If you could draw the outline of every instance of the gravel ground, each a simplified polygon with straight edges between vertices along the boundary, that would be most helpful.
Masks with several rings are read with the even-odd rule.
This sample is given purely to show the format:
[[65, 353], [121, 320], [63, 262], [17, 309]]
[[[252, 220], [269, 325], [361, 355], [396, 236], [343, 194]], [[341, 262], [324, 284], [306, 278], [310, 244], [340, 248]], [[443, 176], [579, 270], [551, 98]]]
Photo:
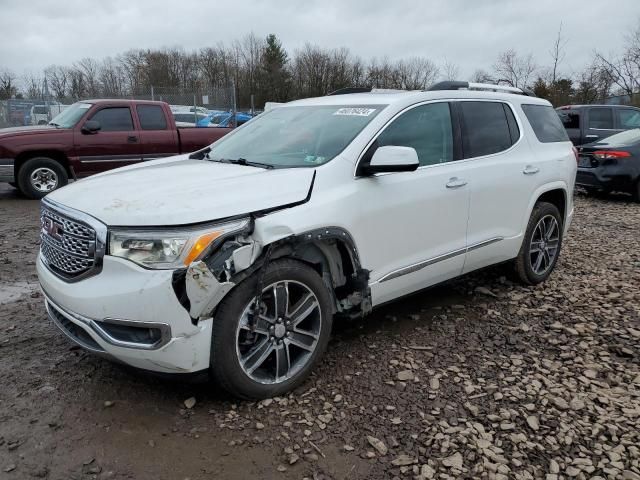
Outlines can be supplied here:
[[38, 203], [21, 199], [8, 187], [0, 187], [0, 478], [101, 479], [307, 478], [322, 479], [365, 478], [516, 478], [583, 478], [640, 479], [640, 206], [623, 197], [592, 198], [576, 197], [576, 217], [555, 273], [546, 284], [529, 289], [510, 282], [503, 267], [492, 268], [381, 308], [365, 320], [337, 324], [325, 359], [312, 377], [292, 395], [256, 403], [238, 402], [208, 384], [181, 383], [143, 375], [92, 356], [70, 345], [46, 319], [42, 299], [37, 289], [34, 261], [37, 248]]

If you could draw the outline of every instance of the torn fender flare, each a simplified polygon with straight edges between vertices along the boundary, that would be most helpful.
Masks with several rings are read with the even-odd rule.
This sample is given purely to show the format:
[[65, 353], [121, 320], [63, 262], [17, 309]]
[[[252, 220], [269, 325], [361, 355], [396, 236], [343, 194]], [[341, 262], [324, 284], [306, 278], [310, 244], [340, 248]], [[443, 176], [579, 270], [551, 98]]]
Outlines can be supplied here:
[[192, 319], [197, 319], [212, 312], [217, 305], [231, 289], [235, 286], [235, 282], [220, 282], [209, 269], [205, 262], [201, 261], [193, 262], [188, 268], [185, 277], [186, 289], [186, 293], [190, 301], [190, 308], [189, 313]]

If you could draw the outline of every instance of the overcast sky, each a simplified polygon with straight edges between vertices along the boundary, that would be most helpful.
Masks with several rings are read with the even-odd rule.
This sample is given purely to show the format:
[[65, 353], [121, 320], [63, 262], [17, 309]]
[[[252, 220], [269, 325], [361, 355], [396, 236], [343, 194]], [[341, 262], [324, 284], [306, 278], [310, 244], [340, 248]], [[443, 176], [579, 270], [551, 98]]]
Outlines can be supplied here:
[[0, 67], [8, 68], [19, 75], [26, 71], [38, 72], [50, 64], [70, 64], [84, 57], [101, 58], [135, 48], [180, 47], [189, 50], [230, 41], [252, 31], [259, 36], [276, 33], [290, 52], [308, 42], [331, 48], [346, 46], [354, 53], [364, 58], [388, 56], [392, 60], [415, 55], [426, 56], [439, 64], [446, 60], [459, 65], [462, 76], [467, 77], [478, 68], [490, 69], [499, 52], [512, 47], [522, 53], [532, 53], [539, 64], [550, 63], [549, 53], [562, 20], [567, 46], [562, 72], [568, 74], [578, 70], [589, 61], [595, 48], [603, 52], [620, 52], [625, 34], [640, 22], [640, 0], [441, 0], [437, 1], [417, 0], [219, 0], [215, 1], [197, 0], [0, 0]]

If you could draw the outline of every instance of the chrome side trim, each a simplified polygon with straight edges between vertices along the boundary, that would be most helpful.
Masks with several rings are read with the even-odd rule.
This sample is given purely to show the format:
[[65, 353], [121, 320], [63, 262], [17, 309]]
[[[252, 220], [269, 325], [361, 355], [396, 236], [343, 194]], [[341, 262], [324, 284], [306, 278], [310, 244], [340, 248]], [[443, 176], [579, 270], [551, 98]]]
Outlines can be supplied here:
[[[108, 318], [98, 321], [70, 311], [60, 306], [51, 300], [47, 293], [43, 291], [45, 299], [45, 305], [49, 313], [49, 304], [71, 321], [79, 322], [102, 338], [105, 342], [118, 347], [146, 350], [155, 350], [160, 348], [167, 344], [171, 339], [171, 329], [169, 325], [164, 323], [136, 321]], [[162, 338], [153, 344], [148, 344], [124, 341], [117, 339], [112, 336], [100, 326], [98, 322], [117, 324], [122, 325], [139, 328], [156, 328], [160, 330]], [[81, 344], [85, 348], [95, 351], [96, 350]], [[58, 325], [56, 325], [64, 331], [65, 329]], [[78, 343], [77, 340], [71, 338]]]
[[504, 237], [497, 237], [476, 243], [464, 248], [460, 249], [441, 255], [404, 267], [398, 269], [388, 273], [372, 283], [372, 284], [379, 283], [394, 279], [407, 274], [413, 273], [433, 264], [441, 262], [483, 247], [495, 243], [504, 239]]
[[497, 242], [500, 241], [504, 240], [504, 237], [496, 237], [484, 241], [473, 244], [467, 247], [467, 252], [475, 250], [479, 248], [484, 247]]

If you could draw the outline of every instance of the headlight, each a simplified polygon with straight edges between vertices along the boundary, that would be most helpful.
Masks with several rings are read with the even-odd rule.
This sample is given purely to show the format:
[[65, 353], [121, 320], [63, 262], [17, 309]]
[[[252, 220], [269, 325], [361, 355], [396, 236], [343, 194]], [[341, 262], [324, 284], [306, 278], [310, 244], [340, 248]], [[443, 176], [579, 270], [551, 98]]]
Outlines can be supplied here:
[[249, 225], [249, 218], [225, 223], [190, 228], [164, 229], [111, 229], [109, 235], [109, 255], [125, 258], [147, 268], [162, 269], [171, 269], [187, 266], [192, 262], [201, 258], [207, 251], [212, 242], [223, 235], [244, 229]]

